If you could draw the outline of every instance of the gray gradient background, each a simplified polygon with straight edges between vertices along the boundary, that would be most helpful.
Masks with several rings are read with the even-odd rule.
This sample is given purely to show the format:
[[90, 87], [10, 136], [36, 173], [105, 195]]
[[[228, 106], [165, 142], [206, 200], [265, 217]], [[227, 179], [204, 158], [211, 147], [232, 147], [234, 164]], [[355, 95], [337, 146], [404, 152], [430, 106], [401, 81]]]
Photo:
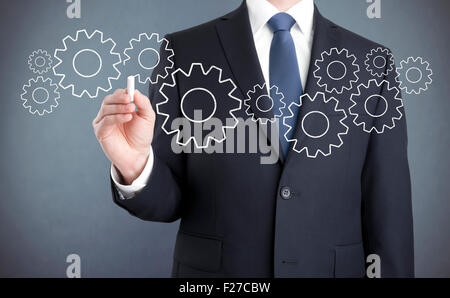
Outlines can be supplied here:
[[[63, 37], [80, 29], [99, 29], [116, 41], [120, 51], [127, 47], [129, 39], [141, 32], [158, 32], [162, 34], [187, 28], [220, 16], [237, 7], [241, 0], [82, 0], [82, 20], [69, 20], [65, 13], [67, 5], [65, 0], [13, 0], [1, 2], [0, 36], [1, 42], [0, 71], [0, 129], [1, 133], [0, 162], [0, 277], [65, 277], [66, 256], [75, 252], [82, 257], [82, 277], [169, 277], [173, 246], [178, 223], [166, 224], [143, 222], [130, 216], [112, 203], [109, 188], [109, 165], [94, 137], [91, 125], [103, 98], [102, 92], [97, 100], [73, 98], [68, 90], [61, 90], [60, 106], [52, 114], [40, 117], [29, 114], [22, 106], [20, 95], [23, 84], [34, 76], [28, 68], [27, 58], [33, 50], [43, 48], [52, 53], [60, 45]], [[450, 4], [448, 0], [382, 0], [382, 20], [369, 20], [366, 15], [366, 0], [316, 0], [317, 5], [324, 15], [340, 25], [391, 48], [399, 61], [410, 56], [421, 56], [429, 60], [434, 71], [434, 81], [429, 91], [417, 96], [404, 95], [409, 129], [409, 152], [413, 186], [413, 202], [415, 225], [416, 271], [418, 277], [450, 277], [450, 201], [449, 136], [450, 94], [448, 60], [450, 28], [448, 15]], [[123, 76], [112, 87], [124, 87]], [[138, 86], [143, 92], [148, 86]]]

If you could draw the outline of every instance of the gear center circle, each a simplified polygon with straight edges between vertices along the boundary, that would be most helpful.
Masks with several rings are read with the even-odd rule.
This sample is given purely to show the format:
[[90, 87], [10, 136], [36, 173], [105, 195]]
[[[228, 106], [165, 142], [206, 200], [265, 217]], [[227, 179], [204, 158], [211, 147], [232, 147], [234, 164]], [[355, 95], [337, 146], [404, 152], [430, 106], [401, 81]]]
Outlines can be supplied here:
[[[207, 89], [203, 88], [194, 88], [192, 89], [191, 89], [183, 95], [180, 105], [181, 111], [184, 117], [190, 121], [194, 123], [203, 123], [211, 119], [216, 112], [217, 106], [217, 102], [215, 97], [213, 93]], [[205, 118], [200, 120], [196, 120], [195, 117], [193, 118], [187, 115], [185, 107], [187, 103], [199, 98], [204, 97], [205, 92], [209, 98], [213, 102], [214, 106], [211, 113]], [[202, 96], [194, 96], [191, 94], [196, 93], [204, 95]]]
[[40, 56], [36, 57], [36, 58], [34, 62], [37, 67], [42, 67], [44, 66], [46, 62], [45, 58], [41, 57], [43, 56]]
[[[42, 87], [38, 87], [34, 89], [32, 93], [32, 100], [38, 104], [42, 104], [46, 103], [49, 99], [50, 95], [48, 91], [44, 88]], [[43, 95], [45, 96], [42, 96]]]
[[[84, 49], [79, 51], [74, 55], [72, 63], [74, 71], [76, 72], [76, 74], [84, 78], [91, 78], [99, 74], [102, 68], [102, 61], [101, 57], [95, 50], [89, 49]], [[77, 62], [78, 58], [79, 60], [79, 55], [86, 53], [86, 54], [82, 56], [92, 56], [92, 54], [95, 54], [94, 58], [96, 58], [98, 62], [98, 69], [94, 72], [90, 74], [84, 74], [78, 70], [77, 66], [76, 68]]]
[[[406, 73], [406, 78], [410, 83], [415, 84], [421, 81], [423, 77], [423, 73], [422, 72], [419, 68], [415, 67], [412, 67], [408, 69]], [[411, 77], [415, 77], [413, 76], [418, 77], [415, 79], [411, 79]], [[411, 72], [413, 72], [413, 75], [411, 75]]]
[[[326, 135], [328, 132], [330, 128], [330, 123], [329, 119], [323, 112], [319, 111], [312, 111], [308, 113], [303, 117], [301, 124], [302, 129], [305, 134], [306, 135], [311, 138], [316, 139], [320, 138]], [[308, 132], [305, 128], [305, 122], [307, 118], [312, 118], [310, 117], [314, 115], [318, 115], [323, 119], [326, 121], [326, 128], [323, 132], [319, 134], [315, 134]]]
[[260, 112], [267, 112], [271, 111], [274, 105], [274, 101], [273, 100], [270, 96], [266, 95], [262, 95], [258, 97], [256, 101], [256, 106]]
[[[343, 79], [346, 75], [347, 73], [347, 69], [346, 65], [342, 62], [337, 60], [330, 62], [327, 67], [327, 75], [332, 79], [336, 81]], [[344, 73], [340, 76], [335, 74], [340, 72]], [[333, 75], [330, 73], [333, 72]], [[334, 71], [329, 71], [332, 70]]]
[[[387, 113], [388, 107], [388, 103], [385, 97], [384, 97], [380, 95], [370, 95], [366, 100], [364, 106], [366, 113], [370, 116], [374, 118], [379, 118], [383, 116]], [[384, 111], [380, 113], [375, 114], [375, 113], [370, 112], [368, 108], [368, 103], [371, 101], [377, 101], [377, 107], [379, 102], [383, 102], [384, 107]]]
[[381, 69], [385, 67], [387, 63], [386, 58], [380, 55], [379, 55], [375, 57], [373, 61], [373, 64], [376, 68]]
[[[160, 57], [159, 52], [152, 48], [146, 48], [139, 53], [138, 60], [139, 65], [144, 69], [149, 70], [153, 70], [160, 62]], [[152, 61], [153, 60], [157, 62], [152, 62], [150, 65], [152, 66], [147, 66], [146, 63], [143, 63], [142, 60], [144, 54], [145, 54], [149, 52], [152, 57], [151, 59], [145, 59], [143, 60], [148, 60]]]

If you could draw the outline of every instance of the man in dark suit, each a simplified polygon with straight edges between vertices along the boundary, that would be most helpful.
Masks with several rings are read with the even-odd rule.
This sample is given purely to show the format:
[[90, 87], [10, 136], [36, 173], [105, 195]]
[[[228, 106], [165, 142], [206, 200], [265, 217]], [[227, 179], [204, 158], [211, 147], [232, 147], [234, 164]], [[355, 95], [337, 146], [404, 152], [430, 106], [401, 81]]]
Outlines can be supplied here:
[[[194, 28], [167, 35], [166, 39], [175, 56], [161, 47], [161, 61], [172, 61], [174, 65], [165, 76], [168, 67], [162, 63], [152, 73], [157, 84], [151, 84], [149, 98], [136, 91], [133, 104], [125, 89], [106, 97], [99, 113], [93, 123], [96, 135], [106, 154], [113, 164], [111, 185], [114, 201], [133, 215], [148, 221], [172, 222], [181, 219], [174, 252], [173, 277], [364, 277], [367, 255], [377, 255], [381, 261], [381, 277], [412, 277], [414, 273], [413, 230], [405, 115], [396, 80], [392, 56], [389, 50], [335, 25], [321, 15], [311, 0], [247, 0], [236, 10], [225, 16]], [[174, 152], [176, 143], [184, 149], [202, 149], [239, 140], [234, 132], [242, 128], [238, 125], [225, 126], [229, 119], [241, 122], [250, 117], [279, 158], [274, 163], [263, 164], [260, 152], [209, 152], [205, 150]], [[223, 127], [224, 139], [218, 134], [195, 136], [181, 134], [172, 120], [180, 117], [194, 123], [207, 123], [210, 119], [196, 120], [192, 112], [202, 108]], [[207, 108], [205, 90], [212, 94], [214, 106]], [[188, 100], [188, 94], [196, 91], [197, 96]], [[247, 135], [246, 146], [253, 142]]]

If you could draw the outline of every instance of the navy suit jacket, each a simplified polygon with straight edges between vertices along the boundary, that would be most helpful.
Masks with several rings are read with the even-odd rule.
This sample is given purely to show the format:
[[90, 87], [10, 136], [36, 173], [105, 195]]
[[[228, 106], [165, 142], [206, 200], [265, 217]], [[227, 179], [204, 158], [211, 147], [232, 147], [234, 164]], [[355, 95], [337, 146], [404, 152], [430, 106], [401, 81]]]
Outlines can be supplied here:
[[[171, 222], [181, 219], [174, 252], [173, 277], [363, 277], [365, 273], [366, 257], [375, 253], [381, 258], [381, 277], [410, 277], [414, 276], [413, 229], [409, 170], [407, 158], [407, 137], [405, 117], [397, 121], [394, 129], [388, 129], [382, 134], [365, 132], [348, 117], [345, 122], [349, 129], [348, 134], [343, 137], [344, 145], [327, 157], [309, 158], [291, 150], [287, 157], [271, 165], [261, 165], [260, 154], [174, 153], [171, 149], [172, 135], [167, 135], [161, 128], [164, 118], [158, 115], [154, 140], [152, 144], [155, 156], [154, 166], [147, 187], [134, 198], [123, 201], [112, 183], [113, 200], [133, 215], [146, 221]], [[175, 52], [175, 67], [188, 71], [193, 62], [201, 63], [208, 69], [212, 64], [221, 68], [223, 77], [232, 79], [237, 85], [234, 95], [239, 98], [246, 98], [247, 91], [264, 81], [254, 44], [245, 1], [238, 9], [225, 16], [202, 25], [166, 36]], [[310, 69], [305, 91], [313, 97], [319, 91], [337, 99], [341, 108], [347, 111], [351, 107], [350, 95], [355, 89], [332, 95], [319, 85], [313, 73], [315, 61], [332, 48], [345, 49], [354, 54], [360, 67], [358, 84], [374, 79], [364, 66], [367, 53], [381, 46], [344, 29], [321, 16], [316, 7], [314, 40]], [[150, 98], [154, 107], [164, 100], [159, 91], [162, 81], [150, 87]], [[177, 83], [179, 92], [210, 83], [179, 79]], [[218, 117], [227, 117], [228, 103], [224, 100], [218, 107]], [[180, 116], [178, 99], [172, 98], [169, 112]], [[380, 78], [396, 86], [395, 71], [391, 71], [386, 77]], [[386, 86], [363, 91], [382, 95], [386, 93]], [[303, 118], [310, 108], [306, 102], [301, 108], [299, 119]], [[229, 90], [225, 85], [216, 98], [227, 98]], [[308, 142], [297, 129], [296, 134], [300, 142]], [[236, 114], [245, 119], [247, 115], [243, 109]], [[172, 80], [170, 74], [164, 82]], [[332, 110], [327, 116], [334, 117]], [[319, 124], [312, 122], [311, 127]]]

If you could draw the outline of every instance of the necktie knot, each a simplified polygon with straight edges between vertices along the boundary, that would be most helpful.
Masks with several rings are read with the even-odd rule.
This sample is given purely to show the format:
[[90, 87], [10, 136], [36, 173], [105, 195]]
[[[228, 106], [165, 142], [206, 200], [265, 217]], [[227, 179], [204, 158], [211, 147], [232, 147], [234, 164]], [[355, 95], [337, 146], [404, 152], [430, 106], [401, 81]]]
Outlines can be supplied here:
[[268, 21], [268, 24], [274, 33], [278, 31], [289, 31], [296, 22], [294, 18], [288, 14], [286, 13], [279, 13], [275, 15]]

